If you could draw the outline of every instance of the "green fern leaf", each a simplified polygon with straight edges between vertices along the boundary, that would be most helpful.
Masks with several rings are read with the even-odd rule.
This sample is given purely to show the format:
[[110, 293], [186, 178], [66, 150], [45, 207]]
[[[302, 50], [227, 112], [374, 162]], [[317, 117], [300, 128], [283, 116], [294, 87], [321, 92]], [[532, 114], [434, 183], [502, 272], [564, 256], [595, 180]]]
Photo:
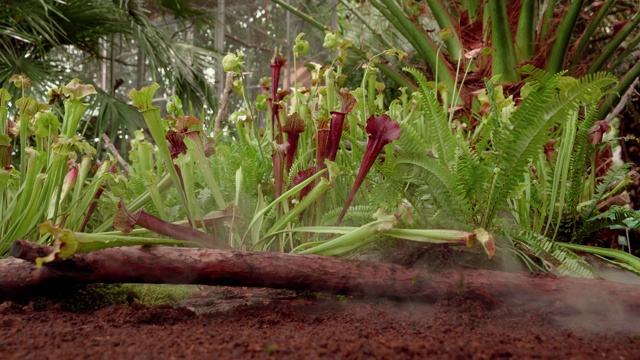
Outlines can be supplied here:
[[409, 123], [403, 123], [402, 126], [402, 132], [400, 137], [397, 141], [396, 144], [402, 153], [409, 154], [426, 154], [428, 150], [424, 144], [424, 139], [420, 135], [413, 124]]
[[638, 215], [633, 210], [624, 208], [623, 206], [612, 206], [606, 211], [591, 217], [586, 220], [575, 234], [571, 242], [579, 243], [590, 235], [598, 231], [615, 225], [622, 226], [626, 226], [625, 220], [636, 217]]
[[455, 152], [457, 147], [456, 140], [451, 130], [445, 110], [437, 100], [437, 96], [434, 92], [427, 84], [426, 78], [418, 70], [411, 68], [404, 68], [404, 70], [410, 73], [415, 77], [419, 87], [417, 94], [421, 107], [421, 111], [425, 122], [426, 128], [430, 130], [427, 135], [429, 137], [428, 142], [441, 164], [448, 167], [455, 161]]
[[[352, 222], [356, 224], [360, 224], [364, 223], [371, 222], [372, 216], [378, 209], [376, 206], [362, 205], [357, 205], [349, 208], [343, 222], [347, 223]], [[334, 225], [341, 211], [341, 207], [338, 207], [326, 212], [322, 217], [321, 225]]]
[[[429, 192], [440, 209], [446, 213], [454, 215], [458, 218], [468, 221], [470, 212], [469, 205], [464, 196], [457, 191], [455, 176], [436, 159], [430, 158], [425, 155], [421, 156], [402, 156], [401, 154], [396, 162], [396, 172], [407, 174], [407, 178], [410, 182], [414, 182], [426, 184]], [[406, 165], [411, 165], [410, 167], [405, 168]], [[410, 169], [413, 165], [414, 169]]]
[[553, 126], [581, 104], [594, 98], [594, 93], [599, 93], [601, 88], [612, 85], [617, 80], [614, 76], [603, 73], [598, 73], [584, 78], [576, 82], [555, 96], [552, 96], [559, 79], [559, 75], [555, 75], [543, 84], [537, 84], [538, 88], [529, 95], [512, 115], [513, 130], [509, 132], [502, 132], [496, 145], [496, 149], [505, 149], [500, 155], [496, 167], [497, 171], [494, 176], [488, 191], [487, 209], [480, 226], [488, 228], [498, 210], [504, 203], [510, 194], [516, 187], [527, 164], [541, 151], [542, 145], [548, 141], [548, 133]]
[[455, 181], [456, 193], [460, 194], [470, 206], [469, 210], [473, 212], [471, 215], [475, 220], [476, 214], [479, 209], [483, 209], [485, 204], [481, 203], [481, 200], [484, 195], [485, 187], [490, 178], [490, 174], [487, 168], [482, 165], [476, 153], [467, 147], [461, 147], [459, 153], [458, 160], [454, 165], [453, 170]]
[[515, 241], [529, 253], [544, 262], [547, 268], [555, 268], [560, 274], [569, 276], [578, 277], [593, 278], [597, 277], [596, 271], [589, 263], [573, 252], [559, 245], [547, 237], [528, 231], [523, 231], [512, 237]]
[[569, 179], [570, 184], [566, 204], [567, 214], [566, 218], [573, 219], [577, 219], [576, 214], [581, 194], [584, 188], [585, 176], [588, 172], [591, 157], [595, 151], [595, 147], [588, 140], [589, 131], [597, 119], [597, 114], [598, 110], [596, 106], [590, 106], [585, 117], [581, 122], [576, 133], [575, 143], [570, 163], [571, 165]]
[[629, 170], [630, 164], [615, 165], [609, 169], [605, 175], [601, 179], [596, 189], [589, 208], [580, 215], [584, 222], [589, 220], [593, 215], [596, 210], [598, 204], [603, 200], [605, 195], [618, 183], [619, 183]]
[[550, 101], [553, 90], [549, 87], [543, 87], [528, 96], [514, 112], [511, 117], [514, 127], [512, 131], [502, 131], [496, 142], [495, 149], [503, 149], [497, 160], [493, 177], [488, 189], [487, 202], [487, 207], [482, 219], [481, 226], [486, 229], [491, 223], [500, 206], [504, 204], [509, 195], [516, 187], [529, 162], [542, 150], [542, 146], [547, 142], [548, 133], [554, 124], [549, 117], [542, 116], [545, 108], [541, 105]]
[[526, 64], [522, 66], [517, 70], [523, 75], [528, 75], [527, 81], [529, 82], [536, 81], [540, 81], [547, 77], [548, 77], [549, 73], [542, 69], [540, 69], [530, 64]]

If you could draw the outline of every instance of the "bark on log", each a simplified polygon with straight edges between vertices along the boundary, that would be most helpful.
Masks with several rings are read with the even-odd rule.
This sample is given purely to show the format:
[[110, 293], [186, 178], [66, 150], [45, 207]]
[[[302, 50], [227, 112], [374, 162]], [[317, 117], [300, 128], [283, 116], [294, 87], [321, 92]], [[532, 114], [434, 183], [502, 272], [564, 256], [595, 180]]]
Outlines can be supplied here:
[[47, 284], [100, 282], [107, 283], [163, 283], [263, 287], [322, 292], [363, 297], [376, 297], [429, 302], [444, 298], [460, 296], [475, 298], [489, 304], [504, 304], [528, 307], [565, 306], [582, 311], [609, 311], [612, 301], [620, 304], [621, 309], [640, 314], [640, 287], [603, 280], [540, 277], [528, 274], [472, 269], [433, 273], [391, 264], [311, 255], [166, 247], [125, 247], [108, 249], [85, 254], [77, 254], [68, 259], [51, 262], [39, 269], [31, 262], [48, 252], [48, 247], [18, 240], [11, 249], [12, 255], [21, 259], [7, 259], [0, 261], [0, 294], [11, 294], [30, 286]]

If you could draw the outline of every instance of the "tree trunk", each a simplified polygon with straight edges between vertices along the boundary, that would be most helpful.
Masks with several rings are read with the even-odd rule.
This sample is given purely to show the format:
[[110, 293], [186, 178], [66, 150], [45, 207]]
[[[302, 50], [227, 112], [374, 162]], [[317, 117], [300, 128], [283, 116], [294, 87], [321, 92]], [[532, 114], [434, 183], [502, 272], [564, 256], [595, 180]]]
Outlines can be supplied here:
[[114, 248], [83, 254], [77, 254], [66, 260], [57, 260], [37, 269], [33, 262], [36, 257], [46, 255], [51, 248], [18, 239], [11, 248], [11, 254], [18, 259], [0, 260], [0, 294], [14, 294], [28, 287], [67, 283], [164, 283], [262, 287], [321, 292], [361, 297], [397, 299], [429, 302], [444, 298], [459, 296], [475, 298], [488, 304], [504, 304], [522, 306], [564, 306], [592, 311], [608, 311], [612, 302], [618, 303], [626, 310], [640, 314], [640, 287], [602, 280], [595, 280], [533, 276], [527, 273], [511, 273], [476, 269], [452, 270], [440, 273], [433, 273], [392, 264], [310, 255], [187, 248], [138, 246]]

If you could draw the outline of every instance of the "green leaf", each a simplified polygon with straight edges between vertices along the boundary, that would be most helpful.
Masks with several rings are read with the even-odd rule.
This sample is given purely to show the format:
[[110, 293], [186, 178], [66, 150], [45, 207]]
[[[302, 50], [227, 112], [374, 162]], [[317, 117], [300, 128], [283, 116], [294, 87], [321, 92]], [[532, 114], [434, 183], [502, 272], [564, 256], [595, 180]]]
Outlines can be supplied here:
[[12, 99], [11, 95], [6, 89], [2, 88], [0, 88], [0, 106], [5, 106], [5, 103], [10, 100]]
[[[359, 249], [375, 240], [375, 236], [384, 230], [389, 230], [398, 222], [394, 215], [388, 215], [380, 211], [374, 215], [375, 220], [348, 233], [328, 241], [320, 243], [316, 246], [308, 247], [308, 245], [304, 245], [291, 251], [303, 254], [338, 255], [342, 255]], [[299, 249], [305, 247], [304, 251]]]
[[619, 250], [574, 244], [564, 243], [557, 243], [560, 247], [574, 251], [579, 251], [599, 256], [606, 259], [612, 259], [617, 261], [607, 261], [613, 264], [640, 276], [640, 258]]
[[40, 257], [35, 260], [36, 264], [38, 268], [44, 264], [53, 261], [57, 258], [61, 259], [65, 259], [77, 253], [84, 253], [116, 247], [124, 246], [145, 245], [174, 245], [183, 246], [187, 245], [196, 246], [200, 246], [196, 243], [187, 241], [168, 239], [127, 236], [93, 234], [77, 233], [67, 229], [63, 229], [53, 225], [52, 221], [47, 221], [40, 226], [40, 234], [49, 234], [53, 235], [55, 240], [53, 245], [54, 251], [45, 257]]
[[556, 269], [561, 274], [570, 276], [579, 277], [592, 278], [596, 277], [596, 271], [591, 265], [582, 258], [573, 252], [573, 250], [565, 245], [574, 245], [554, 241], [545, 236], [528, 231], [522, 231], [512, 237], [519, 247], [523, 247], [528, 255], [533, 255], [542, 261], [545, 266], [544, 270]]
[[427, 142], [432, 147], [435, 157], [439, 159], [440, 163], [446, 167], [451, 166], [455, 160], [455, 153], [457, 149], [457, 142], [452, 132], [445, 110], [439, 102], [436, 94], [427, 83], [425, 76], [413, 68], [403, 68], [415, 77], [420, 91], [416, 93], [420, 101], [420, 108], [422, 112], [428, 137]]
[[50, 111], [46, 111], [42, 112], [38, 112], [35, 117], [35, 135], [41, 137], [47, 137], [53, 134], [58, 132], [58, 128], [59, 128], [61, 124], [57, 116], [56, 116]]
[[155, 92], [161, 87], [156, 83], [152, 84], [144, 87], [139, 90], [133, 89], [129, 92], [128, 96], [132, 99], [133, 106], [137, 107], [141, 112], [149, 109], [156, 108], [153, 104], [153, 99]]
[[97, 94], [96, 90], [92, 85], [88, 84], [82, 84], [81, 79], [75, 78], [62, 88], [62, 94], [69, 96], [71, 100], [81, 101], [84, 97]]

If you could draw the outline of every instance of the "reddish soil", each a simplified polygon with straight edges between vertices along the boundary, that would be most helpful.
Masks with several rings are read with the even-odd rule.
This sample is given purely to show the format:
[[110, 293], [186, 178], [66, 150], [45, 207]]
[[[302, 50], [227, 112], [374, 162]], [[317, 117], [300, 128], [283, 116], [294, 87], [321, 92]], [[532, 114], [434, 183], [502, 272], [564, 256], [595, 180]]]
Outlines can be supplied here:
[[200, 359], [237, 359], [260, 358], [295, 359], [496, 359], [503, 358], [526, 359], [640, 359], [640, 320], [612, 310], [606, 318], [563, 306], [558, 308], [511, 308], [498, 304], [490, 306], [471, 299], [455, 298], [443, 300], [433, 304], [367, 301], [329, 296], [307, 296], [281, 291], [258, 289], [207, 288], [176, 306], [149, 307], [135, 303], [128, 306], [111, 306], [89, 313], [70, 313], [58, 304], [36, 310], [34, 304], [20, 305], [10, 302], [0, 304], [0, 359], [170, 359], [177, 358]]

